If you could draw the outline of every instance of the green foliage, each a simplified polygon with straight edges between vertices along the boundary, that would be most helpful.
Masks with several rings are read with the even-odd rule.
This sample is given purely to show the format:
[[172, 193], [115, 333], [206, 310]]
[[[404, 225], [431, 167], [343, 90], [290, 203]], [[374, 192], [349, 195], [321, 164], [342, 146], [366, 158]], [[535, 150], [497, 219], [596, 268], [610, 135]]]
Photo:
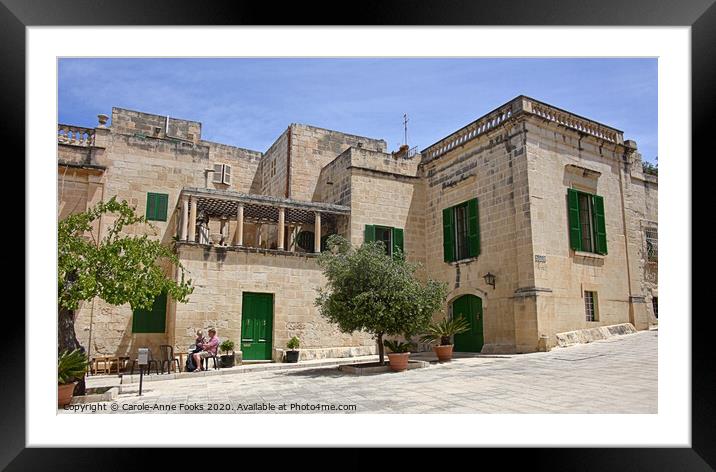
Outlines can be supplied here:
[[288, 341], [287, 346], [288, 349], [294, 350], [300, 347], [300, 341], [298, 337], [294, 336]]
[[328, 250], [319, 255], [318, 262], [327, 280], [326, 287], [321, 289], [315, 303], [321, 314], [331, 322], [336, 323], [341, 331], [348, 334], [361, 329], [379, 338], [383, 335], [410, 335], [421, 331], [431, 319], [433, 313], [441, 308], [446, 298], [447, 288], [445, 284], [430, 280], [424, 284], [420, 283], [414, 275], [419, 265], [409, 263], [402, 257], [391, 257], [386, 255], [382, 242], [368, 242], [357, 248], [351, 247], [349, 242], [340, 236], [334, 235], [327, 240]]
[[[118, 202], [113, 196], [109, 201], [100, 203], [85, 212], [72, 215], [59, 222], [58, 233], [58, 282], [59, 304], [70, 310], [76, 310], [80, 302], [98, 297], [113, 305], [129, 303], [132, 309], [150, 309], [156, 296], [165, 291], [176, 301], [186, 302], [193, 289], [191, 280], [185, 280], [184, 268], [170, 248], [146, 235], [128, 235], [121, 232], [124, 228], [133, 225], [145, 225], [154, 228], [143, 216], [136, 215], [134, 209], [126, 201]], [[110, 214], [113, 221], [102, 241], [94, 241], [93, 223], [102, 216]], [[179, 269], [180, 283], [166, 276], [165, 272], [172, 264]]]
[[643, 161], [642, 164], [643, 173], [653, 175], [658, 175], [658, 164], [653, 164], [647, 161]]
[[221, 351], [226, 353], [233, 352], [235, 345], [234, 341], [228, 340], [224, 340], [224, 341], [220, 343], [219, 348]]
[[71, 351], [63, 351], [58, 358], [58, 384], [67, 384], [83, 378], [87, 369], [88, 363], [87, 356], [79, 349]]
[[415, 348], [415, 344], [411, 342], [403, 342], [396, 340], [387, 340], [387, 338], [384, 342], [384, 346], [388, 348], [391, 352], [396, 353], [405, 353], [409, 352]]
[[456, 318], [450, 319], [446, 318], [436, 323], [431, 323], [428, 327], [425, 334], [421, 337], [421, 341], [425, 343], [434, 343], [439, 341], [441, 345], [446, 345], [450, 343], [450, 337], [456, 334], [460, 334], [469, 330], [470, 326], [466, 319], [461, 314]]

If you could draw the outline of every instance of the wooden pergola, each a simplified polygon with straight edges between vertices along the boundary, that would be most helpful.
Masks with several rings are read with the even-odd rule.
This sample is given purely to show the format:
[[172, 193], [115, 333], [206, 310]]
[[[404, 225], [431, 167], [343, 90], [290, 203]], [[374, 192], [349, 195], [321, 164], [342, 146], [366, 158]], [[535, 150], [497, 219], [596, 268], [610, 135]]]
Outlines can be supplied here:
[[285, 225], [314, 225], [314, 252], [320, 252], [321, 230], [322, 222], [335, 223], [338, 216], [350, 216], [350, 207], [327, 203], [301, 201], [264, 195], [248, 194], [233, 191], [195, 188], [184, 188], [179, 197], [180, 225], [179, 241], [196, 242], [197, 214], [203, 214], [207, 217], [219, 219], [224, 222], [235, 218], [237, 225], [237, 246], [243, 246], [243, 228], [244, 222], [259, 224], [270, 223], [278, 226], [278, 249], [283, 251]]

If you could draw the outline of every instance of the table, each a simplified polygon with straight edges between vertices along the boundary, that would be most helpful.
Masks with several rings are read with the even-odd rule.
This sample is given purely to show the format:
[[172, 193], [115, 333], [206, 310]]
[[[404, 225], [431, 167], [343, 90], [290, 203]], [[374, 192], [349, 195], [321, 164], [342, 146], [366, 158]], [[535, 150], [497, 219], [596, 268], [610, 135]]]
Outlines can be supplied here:
[[188, 353], [183, 352], [179, 352], [175, 355], [175, 359], [177, 357], [179, 358], [180, 372], [184, 371], [185, 367], [185, 357], [189, 355]]
[[110, 374], [112, 369], [112, 365], [114, 362], [117, 374], [120, 370], [120, 363], [123, 363], [122, 370], [125, 370], [126, 366], [126, 362], [130, 359], [128, 356], [95, 356], [91, 362], [93, 373], [93, 375], [97, 375], [101, 371], [102, 374]]

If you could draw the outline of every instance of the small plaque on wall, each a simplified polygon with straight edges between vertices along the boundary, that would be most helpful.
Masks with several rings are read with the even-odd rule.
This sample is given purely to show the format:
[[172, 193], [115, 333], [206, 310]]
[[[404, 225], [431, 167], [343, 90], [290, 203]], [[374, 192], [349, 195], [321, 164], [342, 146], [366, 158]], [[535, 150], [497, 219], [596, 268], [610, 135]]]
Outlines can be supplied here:
[[546, 262], [546, 255], [535, 255], [535, 262], [544, 263]]

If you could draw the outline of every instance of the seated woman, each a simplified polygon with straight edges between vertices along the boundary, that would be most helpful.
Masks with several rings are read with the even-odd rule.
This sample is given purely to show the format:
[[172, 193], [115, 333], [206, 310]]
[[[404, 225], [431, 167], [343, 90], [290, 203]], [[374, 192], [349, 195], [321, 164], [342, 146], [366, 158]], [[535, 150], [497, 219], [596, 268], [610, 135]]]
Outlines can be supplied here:
[[197, 367], [195, 371], [202, 371], [202, 360], [216, 355], [217, 353], [219, 343], [219, 339], [214, 328], [208, 329], [209, 338], [206, 342], [202, 343], [202, 348], [201, 352], [194, 353], [192, 356]]
[[196, 365], [194, 361], [193, 355], [196, 353], [200, 353], [203, 349], [203, 345], [205, 341], [202, 330], [197, 330], [196, 334], [197, 336], [195, 340], [194, 348], [190, 350], [189, 355], [186, 362], [186, 371], [191, 372], [196, 369]]

